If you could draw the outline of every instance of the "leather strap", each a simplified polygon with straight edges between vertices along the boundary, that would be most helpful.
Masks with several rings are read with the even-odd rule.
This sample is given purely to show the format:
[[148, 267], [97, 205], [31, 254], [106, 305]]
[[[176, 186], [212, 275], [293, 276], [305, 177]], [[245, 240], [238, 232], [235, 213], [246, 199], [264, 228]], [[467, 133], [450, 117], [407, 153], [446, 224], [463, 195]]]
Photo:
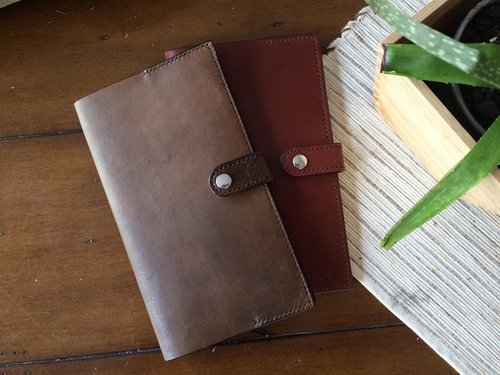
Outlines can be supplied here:
[[[220, 196], [228, 196], [238, 192], [243, 191], [258, 185], [272, 181], [272, 176], [264, 156], [262, 152], [257, 152], [245, 156], [225, 163], [217, 166], [210, 176], [209, 181], [210, 187], [214, 193]], [[229, 176], [230, 185], [225, 188], [218, 187], [217, 179], [220, 175], [227, 182], [227, 176]]]
[[[330, 173], [336, 173], [344, 171], [344, 164], [342, 150], [342, 145], [339, 143], [330, 143], [332, 144], [327, 144], [292, 148], [282, 153], [281, 158], [281, 163], [284, 170], [291, 176], [303, 176]], [[301, 169], [295, 166], [293, 161], [296, 156], [304, 156], [307, 164]]]

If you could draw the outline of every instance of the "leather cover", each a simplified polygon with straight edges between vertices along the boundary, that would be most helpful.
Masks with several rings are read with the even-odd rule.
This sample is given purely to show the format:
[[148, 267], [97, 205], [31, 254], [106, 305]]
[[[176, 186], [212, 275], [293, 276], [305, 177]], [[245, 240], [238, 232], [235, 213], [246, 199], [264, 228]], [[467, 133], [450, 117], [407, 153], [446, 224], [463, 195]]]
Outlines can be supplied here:
[[[258, 150], [264, 152], [273, 176], [273, 181], [269, 186], [309, 286], [314, 293], [349, 288], [352, 282], [337, 172], [343, 170], [343, 162], [340, 145], [333, 143], [318, 36], [314, 34], [217, 44], [215, 46], [221, 66], [253, 146]], [[305, 155], [310, 163], [302, 170], [298, 170], [291, 164], [295, 151]], [[166, 59], [174, 56], [185, 49], [181, 48], [165, 52]]]
[[208, 180], [217, 166], [253, 152], [221, 72], [211, 43], [207, 42], [155, 67], [105, 88], [78, 101], [75, 105], [86, 138], [113, 212], [165, 359], [172, 359], [240, 333], [297, 313], [312, 306], [312, 301], [270, 194], [266, 185], [259, 185], [226, 197], [214, 194]]

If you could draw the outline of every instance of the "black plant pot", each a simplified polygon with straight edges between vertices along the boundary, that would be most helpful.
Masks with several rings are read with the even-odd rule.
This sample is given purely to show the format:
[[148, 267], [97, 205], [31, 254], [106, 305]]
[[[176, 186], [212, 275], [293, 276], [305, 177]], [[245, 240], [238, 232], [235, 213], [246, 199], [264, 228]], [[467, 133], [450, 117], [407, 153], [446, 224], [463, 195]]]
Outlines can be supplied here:
[[[480, 137], [500, 114], [500, 91], [495, 89], [479, 88], [470, 86], [455, 84], [451, 84], [452, 93], [460, 111], [469, 128]], [[500, 43], [500, 0], [482, 0], [468, 13], [459, 26], [454, 36], [454, 38], [465, 43]]]

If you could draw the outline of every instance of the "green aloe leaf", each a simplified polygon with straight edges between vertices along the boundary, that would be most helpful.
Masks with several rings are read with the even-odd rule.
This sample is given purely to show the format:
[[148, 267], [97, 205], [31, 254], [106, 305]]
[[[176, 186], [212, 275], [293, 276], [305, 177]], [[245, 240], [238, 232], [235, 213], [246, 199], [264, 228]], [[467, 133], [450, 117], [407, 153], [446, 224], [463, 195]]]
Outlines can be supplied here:
[[[495, 88], [491, 84], [475, 77], [451, 65], [414, 44], [386, 44], [382, 67], [382, 71], [386, 74], [400, 75], [428, 81], [448, 83], [457, 83], [490, 88]], [[466, 44], [468, 47], [476, 49], [493, 59], [500, 62], [500, 45], [484, 43], [476, 44]]]
[[389, 249], [397, 242], [439, 213], [460, 197], [478, 183], [500, 164], [500, 149], [499, 145], [500, 137], [500, 116], [496, 120], [470, 151], [456, 166], [445, 175], [440, 182], [436, 185], [407, 212], [389, 231], [381, 242], [381, 247]]
[[479, 80], [489, 83], [492, 87], [500, 89], [500, 62], [490, 58], [479, 50], [472, 48], [449, 37], [433, 29], [414, 20], [398, 9], [390, 4], [387, 0], [365, 0], [378, 15], [408, 39], [435, 56], [445, 61], [451, 65], [475, 77]]

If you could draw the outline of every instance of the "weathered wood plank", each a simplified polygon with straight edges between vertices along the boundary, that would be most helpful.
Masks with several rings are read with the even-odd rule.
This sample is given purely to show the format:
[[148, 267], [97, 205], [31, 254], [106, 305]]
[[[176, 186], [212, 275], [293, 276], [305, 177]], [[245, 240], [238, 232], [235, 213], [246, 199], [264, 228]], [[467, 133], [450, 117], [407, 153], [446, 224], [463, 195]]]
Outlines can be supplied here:
[[0, 143], [0, 163], [4, 166], [0, 170], [0, 231], [6, 234], [0, 238], [0, 333], [0, 351], [6, 352], [1, 361], [27, 357], [51, 356], [57, 353], [73, 354], [88, 351], [106, 351], [120, 343], [119, 347], [152, 346], [156, 345], [142, 302], [109, 207], [81, 134]]
[[164, 374], [168, 373], [183, 374], [221, 374], [234, 373], [257, 374], [304, 374], [409, 374], [456, 374], [453, 370], [410, 330], [404, 326], [399, 328], [380, 329], [311, 336], [296, 338], [209, 348], [171, 362], [164, 363], [160, 354], [150, 354], [67, 363], [16, 367], [11, 369], [22, 375], [27, 371], [31, 374], [87, 374], [91, 373], [106, 374]]
[[24, 1], [0, 10], [0, 47], [3, 55], [0, 61], [0, 136], [55, 131], [78, 128], [79, 124], [73, 108], [74, 101], [113, 82], [125, 78], [161, 61], [164, 51], [170, 48], [195, 44], [208, 40], [219, 42], [307, 32], [320, 32], [324, 46], [332, 39], [363, 4], [363, 0], [328, 1], [324, 0], [298, 1], [279, 0], [257, 4], [251, 0], [183, 1], [167, 1], [155, 0], [145, 3], [138, 1], [105, 1], [77, 0], [69, 1], [46, 0], [42, 1]]
[[[0, 351], [7, 352], [0, 357], [1, 362], [16, 360], [112, 351], [157, 346], [156, 342], [127, 257], [83, 135], [77, 134], [0, 142], [0, 232], [5, 233], [0, 239]], [[353, 290], [319, 295], [316, 308], [301, 315], [265, 328], [275, 334], [397, 322], [399, 321], [357, 282]]]

